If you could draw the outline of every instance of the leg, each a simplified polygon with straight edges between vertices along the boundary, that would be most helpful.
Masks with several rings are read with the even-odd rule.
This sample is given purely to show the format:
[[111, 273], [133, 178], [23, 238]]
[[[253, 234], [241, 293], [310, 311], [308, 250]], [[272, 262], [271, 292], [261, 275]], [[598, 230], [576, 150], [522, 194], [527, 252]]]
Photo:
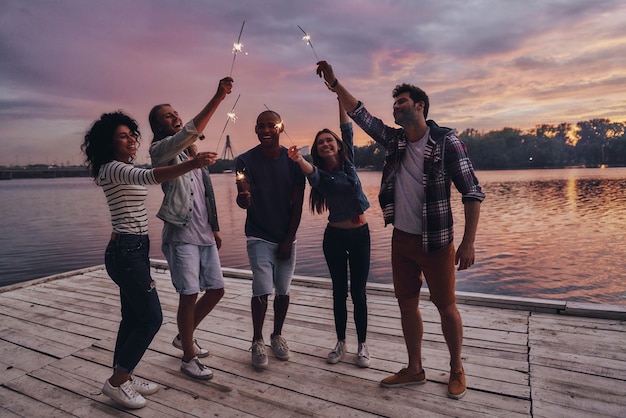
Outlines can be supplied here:
[[451, 370], [455, 371], [459, 371], [463, 369], [461, 354], [462, 349], [463, 331], [462, 320], [455, 302], [443, 307], [437, 307], [441, 316], [441, 323], [443, 335], [449, 350], [451, 360], [450, 361]]
[[197, 294], [185, 295], [180, 293], [179, 298], [179, 304], [177, 314], [177, 322], [179, 334], [183, 349], [183, 361], [188, 362], [197, 355], [196, 354], [193, 339], [193, 335], [195, 327], [194, 320], [194, 313], [196, 305]]
[[421, 349], [423, 334], [423, 324], [420, 310], [419, 309], [419, 296], [415, 296], [411, 298], [398, 299], [399, 309], [400, 307], [402, 329], [407, 350], [409, 363], [407, 369], [418, 374], [422, 369]]
[[225, 292], [223, 287], [219, 289], [208, 289], [205, 293], [198, 301], [195, 305], [194, 316], [194, 329], [197, 328], [202, 321], [214, 308], [221, 299]]
[[252, 287], [251, 310], [253, 326], [253, 341], [263, 340], [263, 326], [267, 309], [268, 301], [268, 297], [272, 292], [273, 288], [272, 284], [273, 280], [274, 263], [274, 251], [277, 245], [258, 240], [247, 240], [247, 249], [249, 261], [253, 276], [252, 283]]
[[365, 343], [366, 339], [368, 314], [366, 288], [369, 271], [370, 261], [370, 240], [369, 227], [366, 225], [351, 231], [351, 236], [349, 250], [350, 280], [350, 288], [351, 296], [354, 307], [354, 319], [359, 343]]
[[284, 324], [286, 317], [289, 305], [290, 300], [289, 295], [276, 294], [273, 304], [274, 310], [274, 330], [271, 337], [282, 334], [282, 328]]
[[195, 306], [194, 315], [194, 329], [196, 329], [203, 320], [214, 308], [224, 295], [224, 282], [218, 250], [216, 245], [200, 246], [200, 266], [199, 281], [201, 290], [206, 290], [205, 294], [199, 299]]
[[276, 295], [274, 299], [274, 330], [272, 337], [276, 335], [282, 335], [282, 329], [285, 322], [290, 301], [289, 294], [290, 284], [295, 270], [296, 250], [296, 244], [293, 243], [291, 257], [287, 260], [278, 260], [275, 256], [275, 251], [272, 253], [274, 265], [275, 266], [272, 278]]
[[341, 231], [336, 228], [327, 227], [325, 231], [323, 242], [323, 250], [331, 278], [333, 287], [333, 309], [335, 324], [335, 328], [338, 341], [345, 341], [346, 337], [347, 313], [347, 308], [346, 303], [348, 291], [347, 253], [341, 235]]
[[455, 268], [454, 264], [455, 256], [455, 252], [453, 244], [449, 245], [436, 253], [424, 255], [424, 259], [421, 263], [423, 267], [424, 275], [428, 284], [431, 295], [431, 300], [438, 309], [441, 319], [442, 332], [451, 356], [450, 363], [452, 370], [457, 371], [462, 369], [461, 353], [463, 333], [461, 317], [456, 304], [455, 289]]
[[116, 355], [115, 372], [110, 383], [114, 386], [121, 380], [128, 380], [133, 371], [161, 326], [162, 320], [162, 312], [155, 284], [150, 275], [149, 255], [149, 240], [147, 236], [129, 235], [122, 235], [116, 240], [115, 249], [115, 265], [107, 269], [115, 272], [112, 278], [120, 288], [123, 304], [122, 312], [125, 317], [122, 327], [127, 335], [116, 343]]
[[424, 262], [424, 273], [431, 292], [431, 299], [437, 307], [440, 314], [442, 330], [450, 355], [450, 377], [448, 385], [448, 396], [454, 399], [460, 399], [465, 395], [467, 387], [461, 356], [463, 334], [462, 321], [456, 304], [455, 289], [455, 250], [452, 243], [438, 252], [426, 255]]
[[268, 304], [268, 294], [252, 297], [251, 302], [251, 308], [253, 327], [253, 341], [262, 340], [263, 338], [263, 326]]
[[416, 254], [422, 254], [422, 240], [420, 235], [409, 234], [394, 228], [392, 239], [392, 266], [394, 289], [400, 310], [403, 333], [407, 350], [409, 363], [407, 369], [413, 374], [418, 373], [422, 370], [421, 347], [423, 332], [423, 324], [419, 304], [419, 297], [422, 283], [421, 278], [421, 269], [416, 259]]

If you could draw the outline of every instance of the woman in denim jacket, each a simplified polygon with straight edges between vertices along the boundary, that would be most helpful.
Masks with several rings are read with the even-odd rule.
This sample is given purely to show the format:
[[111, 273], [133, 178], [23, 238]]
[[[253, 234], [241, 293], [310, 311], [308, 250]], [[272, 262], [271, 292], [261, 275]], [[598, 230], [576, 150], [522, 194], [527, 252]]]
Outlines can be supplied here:
[[[327, 363], [334, 364], [339, 362], [346, 353], [347, 296], [349, 287], [354, 309], [354, 319], [358, 336], [357, 366], [362, 367], [370, 367], [369, 353], [366, 344], [367, 316], [366, 287], [370, 262], [370, 233], [364, 214], [370, 205], [363, 192], [354, 164], [353, 129], [345, 111], [339, 104], [341, 139], [329, 129], [324, 129], [318, 132], [311, 147], [313, 165], [303, 158], [299, 149], [293, 145], [289, 150], [289, 157], [299, 164], [311, 185], [310, 202], [310, 210], [322, 214], [326, 209], [329, 211], [328, 224], [324, 234], [323, 249], [333, 285], [333, 306], [337, 343], [327, 356]], [[350, 267], [350, 287], [348, 283], [348, 262]]]

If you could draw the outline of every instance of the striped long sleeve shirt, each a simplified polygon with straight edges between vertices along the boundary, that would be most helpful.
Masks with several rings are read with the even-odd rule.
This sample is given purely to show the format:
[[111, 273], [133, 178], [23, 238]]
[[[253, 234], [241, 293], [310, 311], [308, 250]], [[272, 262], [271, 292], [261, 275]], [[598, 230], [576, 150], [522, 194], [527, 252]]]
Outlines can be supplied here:
[[110, 210], [113, 231], [118, 233], [144, 235], [148, 234], [148, 220], [147, 213], [144, 203], [147, 196], [147, 190], [145, 185], [158, 184], [154, 176], [153, 170], [134, 167], [133, 165], [117, 161], [111, 161], [101, 167], [98, 176], [95, 181], [97, 185], [102, 187]]

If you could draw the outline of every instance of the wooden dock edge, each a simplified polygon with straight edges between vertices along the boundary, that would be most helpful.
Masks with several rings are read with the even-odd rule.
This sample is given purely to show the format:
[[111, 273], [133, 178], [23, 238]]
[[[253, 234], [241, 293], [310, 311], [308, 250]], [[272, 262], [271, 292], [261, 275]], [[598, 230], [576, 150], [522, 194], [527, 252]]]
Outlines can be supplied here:
[[[462, 304], [516, 310], [525, 310], [534, 312], [604, 319], [626, 320], [626, 306], [578, 302], [533, 298], [529, 298], [458, 291], [457, 296], [457, 303]], [[64, 278], [104, 268], [104, 264], [81, 269], [75, 270], [25, 282], [0, 287], [0, 293]], [[327, 278], [323, 278], [308, 276], [294, 275], [293, 283], [301, 286], [331, 289], [331, 281]], [[252, 274], [250, 270], [222, 267], [223, 274], [227, 277], [251, 280]], [[368, 283], [368, 293], [393, 294], [393, 288], [390, 284]], [[156, 269], [169, 270], [166, 260], [151, 259], [151, 266]], [[429, 289], [423, 288], [420, 297], [425, 300], [429, 299]]]

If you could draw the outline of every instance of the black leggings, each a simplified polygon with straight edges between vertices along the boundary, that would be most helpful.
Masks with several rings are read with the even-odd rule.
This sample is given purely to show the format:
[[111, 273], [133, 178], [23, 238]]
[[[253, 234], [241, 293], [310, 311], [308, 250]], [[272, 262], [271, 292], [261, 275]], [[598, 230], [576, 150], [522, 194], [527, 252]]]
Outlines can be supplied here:
[[343, 229], [327, 226], [324, 236], [323, 245], [323, 250], [333, 284], [333, 306], [336, 332], [338, 340], [345, 340], [346, 336], [347, 314], [348, 276], [348, 264], [350, 268], [350, 292], [354, 308], [354, 318], [359, 342], [366, 342], [367, 318], [366, 285], [369, 271], [370, 259], [370, 235], [369, 228], [367, 224], [358, 228], [352, 229]]

